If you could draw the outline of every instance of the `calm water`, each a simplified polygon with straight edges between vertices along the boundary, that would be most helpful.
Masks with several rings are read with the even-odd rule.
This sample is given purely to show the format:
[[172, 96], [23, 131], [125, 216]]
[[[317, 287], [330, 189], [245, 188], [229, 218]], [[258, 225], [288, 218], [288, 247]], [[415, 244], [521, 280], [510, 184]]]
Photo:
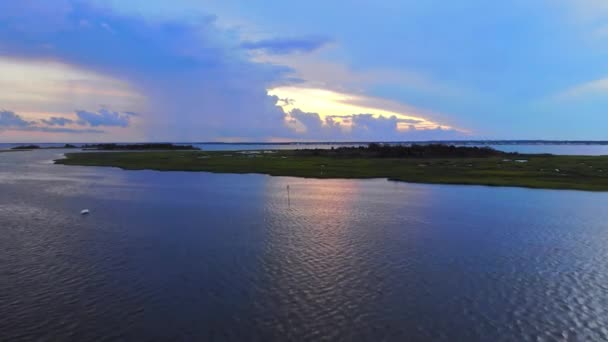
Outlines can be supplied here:
[[[528, 153], [536, 154], [539, 153], [548, 153], [558, 155], [608, 155], [608, 145], [583, 145], [547, 144], [532, 144], [528, 145], [518, 144], [511, 145], [507, 144], [499, 145], [485, 145], [501, 151], [509, 152]], [[328, 149], [332, 147], [351, 146], [361, 146], [356, 144], [288, 144], [284, 145], [278, 144], [194, 144], [194, 145], [204, 150], [241, 150], [264, 149], [268, 150], [279, 149], [311, 149], [313, 148]]]
[[[548, 153], [558, 155], [608, 155], [608, 145], [574, 144], [569, 145], [565, 144], [502, 144], [498, 145], [479, 145], [482, 146], [488, 146], [502, 151], [509, 152], [530, 153], [534, 154], [541, 153]], [[361, 146], [361, 144], [340, 143], [298, 144], [295, 143], [291, 144], [225, 144], [203, 143], [182, 143], [185, 144], [191, 144], [204, 150], [214, 151], [219, 150], [266, 150], [289, 149], [325, 149], [342, 147], [347, 146]], [[9, 143], [0, 143], [0, 150], [7, 149], [25, 144]], [[65, 145], [62, 143], [44, 143], [36, 145], [44, 147], [60, 147]]]
[[[414, 341], [419, 340], [471, 341], [608, 340], [608, 193], [457, 186], [417, 185], [379, 180], [312, 180], [270, 176], [141, 171], [61, 166], [49, 164], [62, 151], [0, 153], [0, 340], [186, 340], [257, 341], [322, 340]], [[83, 207], [92, 210], [86, 218], [78, 214]]]
[[608, 155], [608, 145], [545, 145], [539, 144], [537, 145], [492, 145], [490, 146], [498, 150], [508, 152], [529, 153], [533, 154], [544, 153], [548, 153], [558, 155], [592, 155], [590, 156]]

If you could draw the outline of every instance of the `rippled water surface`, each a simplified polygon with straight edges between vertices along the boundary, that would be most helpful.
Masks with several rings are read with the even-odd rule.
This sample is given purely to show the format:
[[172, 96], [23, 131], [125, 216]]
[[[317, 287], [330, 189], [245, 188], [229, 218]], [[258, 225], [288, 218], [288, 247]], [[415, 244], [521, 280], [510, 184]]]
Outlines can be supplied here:
[[[599, 340], [608, 339], [608, 193], [463, 186], [418, 185], [379, 180], [319, 180], [249, 175], [140, 171], [62, 166], [50, 164], [62, 151], [0, 153], [0, 340], [260, 340], [395, 340], [497, 341], [576, 340]], [[92, 210], [89, 216], [78, 215], [83, 208]]]

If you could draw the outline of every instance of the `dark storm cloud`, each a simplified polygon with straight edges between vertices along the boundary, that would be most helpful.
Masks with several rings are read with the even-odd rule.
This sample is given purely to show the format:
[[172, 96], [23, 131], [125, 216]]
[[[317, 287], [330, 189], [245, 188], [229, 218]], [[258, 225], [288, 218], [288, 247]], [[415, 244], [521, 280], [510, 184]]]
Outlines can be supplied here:
[[329, 43], [329, 39], [322, 37], [306, 37], [302, 38], [277, 38], [264, 40], [244, 42], [241, 46], [246, 49], [251, 50], [260, 50], [270, 54], [276, 54], [280, 55], [294, 53], [303, 53], [312, 52], [319, 49]]

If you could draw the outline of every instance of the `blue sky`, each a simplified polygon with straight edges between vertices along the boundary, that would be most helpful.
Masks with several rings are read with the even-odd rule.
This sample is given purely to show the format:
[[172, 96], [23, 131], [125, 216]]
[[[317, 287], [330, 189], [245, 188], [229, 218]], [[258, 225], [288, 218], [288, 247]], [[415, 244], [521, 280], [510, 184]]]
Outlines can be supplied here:
[[477, 0], [457, 1], [320, 1], [292, 2], [278, 1], [193, 0], [71, 1], [0, 1], [0, 85], [4, 90], [0, 95], [0, 141], [141, 141], [145, 140], [220, 141], [507, 139], [607, 139], [608, 114], [608, 3], [601, 0], [550, 0], [493, 2]]

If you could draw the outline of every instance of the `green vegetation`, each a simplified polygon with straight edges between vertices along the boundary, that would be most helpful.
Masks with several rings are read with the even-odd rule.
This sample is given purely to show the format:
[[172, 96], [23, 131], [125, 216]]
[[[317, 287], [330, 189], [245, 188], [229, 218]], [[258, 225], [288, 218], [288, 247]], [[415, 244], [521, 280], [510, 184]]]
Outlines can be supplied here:
[[358, 158], [465, 158], [494, 157], [505, 156], [503, 157], [517, 156], [517, 153], [508, 153], [496, 150], [489, 147], [463, 146], [458, 146], [442, 144], [415, 144], [411, 145], [389, 144], [371, 143], [367, 146], [347, 147], [342, 147], [327, 149], [310, 149], [296, 150], [297, 154], [303, 156], [347, 157]]
[[56, 160], [57, 164], [92, 166], [112, 166], [130, 170], [148, 169], [166, 171], [202, 171], [224, 173], [258, 173], [279, 176], [292, 176], [318, 178], [385, 178], [407, 182], [504, 186], [556, 189], [571, 189], [597, 191], [608, 191], [608, 157], [532, 155], [507, 154], [499, 152], [487, 157], [408, 157], [354, 156], [336, 150], [264, 151], [246, 152], [224, 151], [211, 152], [205, 151], [181, 151], [147, 152], [69, 153], [66, 159]]

